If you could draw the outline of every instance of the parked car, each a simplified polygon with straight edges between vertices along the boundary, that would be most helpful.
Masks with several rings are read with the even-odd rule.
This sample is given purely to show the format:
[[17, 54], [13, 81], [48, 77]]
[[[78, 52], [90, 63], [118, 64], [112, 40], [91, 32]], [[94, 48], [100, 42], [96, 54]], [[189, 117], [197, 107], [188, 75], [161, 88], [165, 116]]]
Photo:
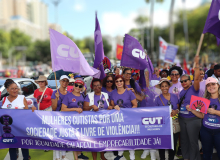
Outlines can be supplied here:
[[[48, 87], [54, 90], [55, 88], [56, 90], [56, 84], [54, 72], [53, 72], [48, 76], [47, 81], [48, 79]], [[87, 89], [87, 93], [91, 92], [91, 90], [90, 85], [93, 78], [92, 76], [82, 76], [82, 79], [83, 77], [85, 84], [86, 82]], [[62, 75], [67, 75], [68, 77], [68, 75], [73, 73], [71, 72], [66, 72], [62, 70], [58, 70], [60, 71], [56, 71], [57, 86], [59, 86], [60, 85], [59, 80]]]

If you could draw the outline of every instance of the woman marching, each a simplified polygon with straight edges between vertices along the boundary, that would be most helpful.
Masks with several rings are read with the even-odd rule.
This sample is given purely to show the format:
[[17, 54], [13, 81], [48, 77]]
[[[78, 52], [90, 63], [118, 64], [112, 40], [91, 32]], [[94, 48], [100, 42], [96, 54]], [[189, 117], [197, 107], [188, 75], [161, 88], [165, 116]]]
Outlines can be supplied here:
[[[84, 84], [85, 84], [83, 80], [76, 80], [73, 87], [73, 91], [71, 93], [67, 93], [64, 98], [62, 102], [62, 103], [61, 111], [75, 111], [79, 113], [82, 113], [83, 111], [83, 106], [84, 98], [81, 92], [84, 88]], [[73, 151], [75, 160], [82, 159], [88, 159], [88, 157], [84, 156], [81, 152], [75, 151]]]
[[102, 92], [103, 92], [107, 93], [110, 98], [111, 93], [115, 88], [114, 76], [112, 75], [108, 75], [104, 78], [102, 88]]
[[[68, 85], [69, 81], [69, 77], [65, 75], [62, 75], [60, 78], [60, 87], [59, 89], [54, 91], [51, 97], [52, 99], [52, 107], [53, 111], [60, 111], [61, 109], [62, 102], [66, 94], [69, 93], [66, 89]], [[55, 152], [56, 156], [56, 160], [60, 160], [60, 150], [56, 150]], [[66, 151], [61, 151], [62, 153], [62, 160], [69, 160], [66, 157]]]
[[[89, 93], [85, 99], [84, 103], [84, 107], [83, 107], [85, 111], [90, 111], [90, 110], [94, 111], [105, 110], [111, 110], [113, 107], [109, 105], [109, 97], [107, 93], [101, 92], [102, 88], [101, 81], [100, 79], [93, 79], [91, 83], [91, 86], [94, 91], [94, 92]], [[97, 152], [92, 152], [93, 160], [97, 160]], [[107, 160], [104, 155], [104, 152], [101, 152], [101, 159], [103, 160]]]
[[[5, 88], [6, 88], [9, 95], [3, 100], [4, 102], [2, 106], [2, 109], [28, 109], [28, 106], [27, 101], [24, 95], [19, 95], [20, 87], [20, 85], [12, 80], [13, 79], [7, 79], [4, 84]], [[16, 148], [9, 148], [10, 159], [13, 160], [17, 160], [17, 153]], [[29, 150], [27, 149], [21, 149], [22, 151], [23, 156], [23, 160], [29, 160]], [[36, 110], [36, 107], [32, 107], [32, 111]]]
[[199, 148], [198, 143], [198, 139], [201, 126], [201, 119], [204, 117], [203, 114], [194, 110], [190, 109], [189, 105], [190, 103], [191, 97], [192, 95], [197, 96], [199, 96], [200, 81], [199, 76], [200, 78], [199, 63], [199, 56], [196, 56], [194, 60], [195, 65], [196, 63], [195, 72], [194, 83], [192, 86], [192, 81], [190, 80], [190, 76], [186, 74], [181, 76], [181, 82], [183, 89], [180, 93], [179, 105], [180, 111], [179, 116], [180, 130], [181, 144], [182, 154], [184, 159], [197, 160], [201, 159], [200, 158]]
[[[130, 90], [128, 90], [126, 89], [125, 80], [122, 75], [119, 75], [115, 77], [116, 90], [113, 91], [111, 95], [111, 106], [114, 106], [114, 109], [119, 110], [121, 109], [119, 108], [137, 108], [137, 101], [134, 93]], [[135, 159], [135, 151], [133, 150], [129, 150], [130, 154], [130, 159], [133, 160]], [[120, 151], [119, 150], [118, 155], [114, 160], [118, 160], [123, 157], [123, 152], [125, 151]], [[125, 72], [126, 74], [126, 71]]]
[[205, 96], [205, 98], [210, 100], [210, 105], [208, 110], [208, 114], [205, 114], [200, 132], [201, 140], [203, 148], [203, 159], [206, 160], [212, 160], [212, 156], [214, 145], [217, 151], [218, 157], [220, 160], [220, 87], [218, 83], [218, 80], [212, 77], [209, 77], [206, 81], [206, 86], [204, 98]]
[[[164, 106], [171, 105], [172, 107], [171, 117], [175, 118], [173, 117], [178, 118], [175, 116], [179, 113], [178, 104], [178, 98], [175, 94], [169, 93], [169, 89], [172, 85], [172, 84], [168, 79], [164, 78], [162, 78], [159, 83], [159, 84], [155, 86], [160, 89], [161, 89], [162, 93], [155, 99], [155, 105], [158, 106]], [[174, 160], [175, 155], [176, 151], [177, 142], [179, 134], [179, 131], [174, 131], [173, 135], [174, 141], [173, 139], [174, 145], [174, 150], [170, 149], [169, 150], [169, 160]], [[165, 160], [165, 149], [159, 149], [160, 160]], [[176, 120], [178, 120], [178, 119], [174, 119]]]

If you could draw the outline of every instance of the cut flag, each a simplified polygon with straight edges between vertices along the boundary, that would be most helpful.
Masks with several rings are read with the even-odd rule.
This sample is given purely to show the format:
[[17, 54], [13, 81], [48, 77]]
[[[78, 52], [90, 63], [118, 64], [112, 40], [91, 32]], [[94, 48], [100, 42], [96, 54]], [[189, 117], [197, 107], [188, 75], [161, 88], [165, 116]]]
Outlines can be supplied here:
[[105, 74], [103, 64], [104, 57], [104, 53], [103, 44], [101, 31], [99, 23], [97, 16], [97, 13], [96, 15], [95, 30], [94, 35], [95, 51], [95, 56], [94, 63], [93, 67], [100, 70], [101, 73], [100, 78], [101, 80], [105, 78]]
[[79, 73], [81, 75], [88, 76], [92, 76], [96, 78], [100, 78], [100, 71], [90, 66], [81, 52], [77, 46], [72, 40], [60, 33], [52, 29], [50, 29], [50, 44], [51, 54], [52, 64], [52, 68], [54, 72], [60, 70], [67, 71], [75, 73]]
[[220, 0], [212, 0], [212, 1], [209, 11], [208, 16], [206, 20], [205, 26], [203, 32], [204, 34], [208, 32], [216, 36], [218, 45], [220, 44]]

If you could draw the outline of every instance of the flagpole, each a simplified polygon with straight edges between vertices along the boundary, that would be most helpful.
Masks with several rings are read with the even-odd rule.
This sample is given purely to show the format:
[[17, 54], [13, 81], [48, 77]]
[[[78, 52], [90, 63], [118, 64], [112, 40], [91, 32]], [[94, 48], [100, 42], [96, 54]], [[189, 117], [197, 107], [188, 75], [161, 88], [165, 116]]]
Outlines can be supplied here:
[[[58, 88], [57, 85], [56, 72], [54, 72], [56, 85], [57, 93], [59, 94]], [[59, 101], [59, 98], [58, 99]]]
[[[198, 56], [200, 52], [202, 43], [203, 43], [204, 35], [204, 33], [202, 33], [200, 39], [199, 44], [197, 50], [196, 56]], [[193, 69], [194, 69], [196, 64], [195, 63], [194, 61]]]

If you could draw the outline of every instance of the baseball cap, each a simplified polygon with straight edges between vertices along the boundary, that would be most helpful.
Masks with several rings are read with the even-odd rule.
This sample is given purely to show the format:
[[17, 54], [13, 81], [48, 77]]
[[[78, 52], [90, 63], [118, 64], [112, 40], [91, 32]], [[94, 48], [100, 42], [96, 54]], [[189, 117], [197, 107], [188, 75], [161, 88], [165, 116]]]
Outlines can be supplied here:
[[74, 84], [75, 82], [75, 84], [78, 83], [82, 84], [84, 87], [84, 81], [82, 80], [75, 80]]
[[210, 83], [218, 83], [218, 80], [216, 78], [210, 77], [208, 78], [207, 79], [205, 83], [205, 85], [209, 84]]
[[65, 75], [62, 75], [60, 78], [60, 80], [66, 79], [65, 78], [69, 80], [69, 77]]
[[74, 78], [74, 79], [79, 78], [83, 78], [79, 75], [75, 75]]

